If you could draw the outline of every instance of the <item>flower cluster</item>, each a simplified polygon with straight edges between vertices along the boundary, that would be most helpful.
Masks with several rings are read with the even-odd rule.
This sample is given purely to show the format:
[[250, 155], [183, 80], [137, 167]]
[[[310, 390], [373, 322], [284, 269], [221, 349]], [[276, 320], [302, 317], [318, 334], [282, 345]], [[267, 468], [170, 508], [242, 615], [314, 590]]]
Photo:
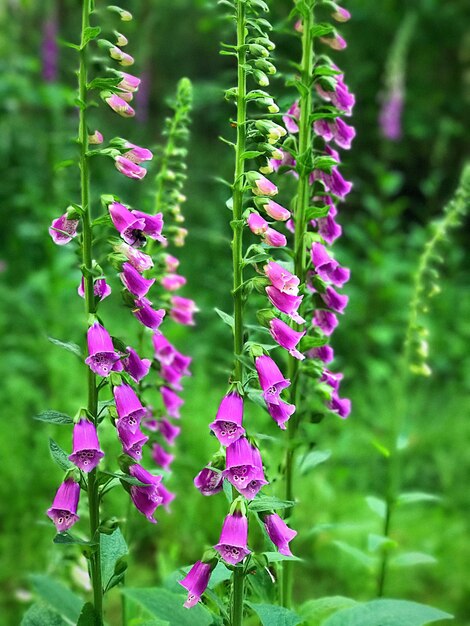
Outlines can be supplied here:
[[[82, 247], [84, 262], [78, 293], [85, 301], [89, 324], [87, 335], [87, 356], [85, 361], [91, 372], [92, 395], [87, 408], [80, 409], [74, 421], [72, 454], [68, 457], [74, 467], [69, 470], [48, 512], [59, 533], [67, 530], [78, 520], [77, 508], [81, 485], [84, 489], [87, 484], [86, 476], [93, 473], [105, 455], [99, 445], [98, 430], [107, 412], [114, 426], [122, 448], [121, 469], [137, 480], [127, 488], [137, 509], [153, 523], [156, 508], [169, 502], [171, 496], [162, 483], [162, 477], [153, 475], [142, 467], [143, 447], [150, 438], [142, 431], [143, 421], [148, 415], [148, 410], [142, 403], [137, 385], [149, 374], [151, 360], [140, 357], [135, 348], [118, 338], [111, 336], [98, 313], [99, 303], [112, 292], [101, 265], [93, 259], [94, 229], [101, 224], [113, 224], [115, 235], [108, 240], [114, 248], [109, 257], [114, 267], [119, 268], [119, 277], [123, 285], [123, 298], [140, 324], [157, 334], [166, 312], [164, 307], [155, 308], [147, 295], [155, 280], [142, 275], [154, 265], [151, 255], [141, 249], [150, 242], [157, 242], [162, 246], [166, 246], [166, 238], [162, 235], [163, 217], [161, 213], [153, 215], [131, 208], [114, 196], [101, 196], [108, 213], [91, 223], [89, 206], [71, 205], [64, 214], [52, 222], [49, 232], [54, 242], [59, 245], [66, 245], [75, 239]], [[112, 158], [118, 171], [131, 179], [142, 179], [148, 172], [141, 164], [154, 158], [152, 152], [121, 138], [113, 138], [107, 147], [88, 151], [88, 145], [101, 145], [105, 139], [98, 130], [91, 135], [81, 136], [82, 152], [81, 169], [88, 168], [90, 158], [99, 155]], [[109, 68], [116, 78], [96, 78], [85, 86], [86, 90], [100, 89], [102, 98], [116, 112], [128, 118], [134, 114], [129, 104], [141, 81], [135, 76]], [[133, 63], [132, 57], [120, 49], [129, 43], [124, 35], [117, 33], [116, 45], [103, 40], [99, 42], [120, 65], [129, 66]], [[99, 410], [98, 399], [100, 391], [108, 386], [112, 393], [114, 407], [109, 401]], [[131, 17], [128, 11], [118, 10], [121, 20], [128, 21]], [[165, 425], [167, 436], [172, 439], [171, 427]]]
[[[337, 221], [337, 202], [343, 201], [352, 188], [352, 184], [343, 178], [339, 168], [341, 163], [339, 153], [331, 145], [348, 150], [355, 135], [355, 129], [341, 118], [351, 116], [355, 100], [344, 81], [343, 72], [323, 53], [313, 68], [313, 80], [315, 92], [310, 95], [312, 103], [315, 96], [312, 144], [316, 154], [313, 158], [313, 167], [308, 178], [309, 188], [308, 192], [309, 202], [306, 226], [311, 228], [310, 233], [300, 235], [308, 244], [308, 255], [305, 267], [303, 295], [294, 300], [296, 292], [289, 295], [296, 312], [303, 296], [302, 310], [312, 313], [310, 330], [305, 330], [306, 319], [292, 318], [302, 327], [297, 331], [285, 327], [285, 333], [290, 332], [291, 340], [282, 345], [294, 356], [299, 359], [309, 358], [319, 361], [321, 372], [320, 381], [329, 387], [327, 407], [344, 419], [350, 412], [350, 401], [339, 396], [338, 390], [342, 375], [333, 373], [326, 367], [334, 358], [333, 349], [327, 343], [338, 323], [337, 315], [344, 313], [349, 297], [336, 291], [349, 280], [349, 270], [340, 266], [333, 256], [329, 248], [343, 231]], [[300, 101], [295, 101], [283, 117], [284, 122], [289, 134], [283, 144], [282, 158], [272, 160], [272, 166], [276, 171], [293, 173], [297, 178], [308, 166], [298, 153], [300, 126], [302, 113]], [[336, 51], [346, 48], [346, 42], [331, 25], [328, 29], [331, 36], [320, 36], [320, 41]], [[347, 11], [336, 5], [332, 17], [342, 23], [351, 17]], [[302, 344], [305, 350], [293, 352], [294, 341], [300, 341], [306, 335]], [[296, 225], [296, 219], [288, 220], [287, 227], [297, 235]], [[296, 25], [296, 30], [303, 33], [303, 18]], [[319, 372], [315, 366], [312, 371]]]
[[[270, 23], [258, 13], [268, 10], [265, 4], [249, 0], [232, 4], [237, 25], [237, 45], [223, 44], [225, 53], [236, 57], [244, 75], [238, 86], [226, 91], [226, 99], [235, 102], [237, 107], [237, 128], [236, 159], [232, 198], [230, 202], [233, 212], [232, 228], [234, 235], [232, 250], [234, 261], [234, 369], [227, 391], [209, 428], [220, 443], [220, 449], [194, 479], [195, 486], [206, 497], [222, 492], [224, 482], [232, 487], [233, 497], [229, 512], [224, 521], [218, 542], [207, 556], [196, 563], [181, 583], [188, 591], [187, 607], [195, 606], [207, 586], [211, 571], [219, 558], [235, 567], [251, 554], [248, 544], [248, 523], [249, 503], [255, 499], [262, 488], [269, 484], [265, 474], [261, 451], [254, 437], [247, 432], [243, 417], [246, 397], [251, 393], [250, 382], [257, 376], [268, 411], [282, 430], [295, 408], [281, 398], [281, 392], [290, 385], [273, 360], [258, 343], [245, 340], [239, 328], [244, 328], [243, 310], [250, 292], [255, 288], [291, 319], [298, 319], [297, 310], [302, 298], [297, 296], [299, 280], [273, 259], [272, 252], [287, 245], [287, 239], [277, 228], [291, 217], [291, 212], [273, 200], [279, 190], [265, 175], [273, 171], [271, 159], [283, 156], [276, 145], [288, 132], [272, 118], [280, 111], [273, 99], [265, 89], [269, 84], [269, 76], [277, 71], [270, 58], [274, 45], [269, 36]], [[296, 535], [275, 512], [253, 512], [262, 518], [267, 536], [284, 554], [291, 554], [287, 543]], [[281, 320], [273, 321], [273, 330], [280, 343], [291, 342], [290, 327]], [[243, 256], [243, 233], [248, 229], [261, 240], [250, 245]], [[247, 105], [255, 105], [266, 113], [253, 119], [247, 115]], [[245, 171], [245, 160], [256, 157], [260, 170]], [[250, 357], [249, 366], [253, 373], [245, 376], [241, 360], [245, 351]], [[243, 269], [247, 266], [254, 267], [256, 275], [243, 282]], [[257, 274], [259, 260], [266, 262], [262, 277]], [[255, 87], [247, 92], [247, 79], [254, 81]]]

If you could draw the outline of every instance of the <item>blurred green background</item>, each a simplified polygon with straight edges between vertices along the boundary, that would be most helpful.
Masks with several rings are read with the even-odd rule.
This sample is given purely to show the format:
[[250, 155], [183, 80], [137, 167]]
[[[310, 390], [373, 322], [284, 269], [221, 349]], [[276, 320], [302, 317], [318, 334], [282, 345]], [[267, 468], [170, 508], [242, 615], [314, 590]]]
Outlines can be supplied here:
[[[349, 47], [335, 58], [357, 100], [353, 121], [358, 135], [341, 171], [355, 186], [339, 214], [344, 234], [335, 247], [339, 260], [351, 268], [350, 305], [334, 337], [335, 367], [345, 372], [344, 391], [353, 401], [353, 414], [345, 423], [330, 417], [317, 426], [318, 449], [331, 451], [330, 459], [299, 479], [296, 524], [304, 530], [294, 544], [295, 553], [306, 560], [297, 567], [296, 600], [340, 594], [360, 599], [374, 598], [378, 566], [354, 554], [354, 548], [366, 551], [369, 533], [381, 533], [381, 521], [367, 505], [366, 497], [384, 495], [386, 462], [373, 443], [387, 442], [397, 412], [396, 365], [403, 341], [413, 277], [430, 221], [438, 217], [455, 189], [464, 162], [470, 89], [469, 11], [466, 1], [349, 0], [346, 5], [354, 18], [341, 28]], [[42, 46], [45, 34], [56, 24], [60, 40], [78, 41], [79, 3], [75, 0], [3, 0], [0, 8], [0, 202], [2, 214], [0, 272], [2, 358], [0, 364], [2, 418], [0, 424], [0, 625], [17, 624], [26, 607], [29, 572], [46, 572], [68, 581], [75, 556], [52, 545], [54, 530], [44, 514], [62, 474], [48, 456], [48, 435], [69, 448], [69, 434], [30, 419], [47, 407], [73, 414], [85, 398], [84, 367], [75, 357], [48, 342], [47, 336], [80, 343], [84, 330], [81, 301], [75, 296], [79, 275], [73, 251], [55, 248], [47, 232], [50, 221], [78, 197], [77, 168], [65, 166], [75, 155], [76, 112], [74, 108], [76, 52], [60, 44], [57, 71], [44, 77]], [[160, 142], [166, 105], [180, 76], [189, 76], [194, 84], [194, 108], [185, 211], [189, 233], [186, 247], [177, 251], [188, 284], [183, 295], [196, 299], [201, 310], [195, 330], [167, 325], [164, 332], [194, 358], [193, 377], [186, 387], [181, 436], [169, 487], [178, 494], [170, 515], [162, 511], [157, 528], [135, 515], [132, 522], [133, 554], [127, 579], [130, 585], [156, 584], [176, 568], [197, 559], [206, 543], [216, 542], [226, 504], [223, 497], [205, 499], [193, 488], [192, 479], [216, 448], [206, 429], [224, 389], [230, 354], [230, 336], [212, 308], [230, 309], [229, 283], [230, 249], [226, 190], [214, 177], [231, 177], [230, 151], [217, 137], [228, 134], [231, 110], [222, 93], [234, 81], [231, 57], [218, 56], [219, 45], [229, 26], [214, 2], [199, 0], [141, 0], [131, 7], [136, 19], [126, 27], [137, 74], [146, 73], [148, 93], [139, 94], [136, 122], [118, 119], [102, 107], [92, 115], [107, 139], [118, 134], [149, 147]], [[432, 378], [415, 380], [405, 417], [408, 448], [403, 453], [403, 489], [438, 494], [437, 503], [418, 503], [398, 511], [391, 532], [404, 550], [432, 554], [437, 562], [390, 571], [385, 595], [423, 601], [453, 613], [459, 626], [470, 625], [469, 533], [470, 409], [470, 318], [468, 240], [464, 224], [441, 251], [444, 261], [440, 268], [441, 295], [433, 300], [429, 317]], [[388, 141], [377, 125], [391, 47], [407, 13], [417, 17], [405, 55], [406, 96], [401, 140]], [[149, 210], [155, 167], [141, 184], [123, 179], [107, 161], [97, 162], [93, 176], [94, 193], [116, 193], [143, 210]], [[272, 19], [279, 28], [277, 57], [282, 70], [300, 54], [295, 40], [286, 34], [290, 1], [272, 0]], [[125, 311], [119, 316], [108, 299], [101, 310], [114, 328], [123, 323], [128, 337], [136, 336], [136, 325]], [[126, 515], [125, 497], [112, 499], [108, 514]], [[281, 77], [272, 84], [276, 95], [284, 91]], [[286, 109], [292, 96], [284, 92], [280, 102]], [[270, 443], [271, 464], [279, 451]], [[118, 592], [113, 590], [111, 604], [118, 603]]]

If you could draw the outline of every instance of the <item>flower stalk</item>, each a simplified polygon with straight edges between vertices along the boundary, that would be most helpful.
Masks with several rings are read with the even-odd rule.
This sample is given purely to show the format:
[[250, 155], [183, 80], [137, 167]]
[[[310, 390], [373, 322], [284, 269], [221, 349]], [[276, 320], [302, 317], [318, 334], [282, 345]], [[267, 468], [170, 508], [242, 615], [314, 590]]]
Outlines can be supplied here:
[[[94, 280], [92, 270], [93, 251], [92, 246], [92, 225], [90, 199], [90, 178], [88, 156], [87, 100], [88, 96], [87, 83], [87, 46], [86, 33], [90, 26], [90, 0], [83, 0], [82, 7], [82, 24], [81, 41], [79, 55], [80, 62], [79, 69], [79, 137], [80, 155], [79, 159], [81, 192], [82, 222], [82, 256], [84, 279], [85, 311], [89, 326], [93, 323], [91, 318], [95, 312]], [[90, 556], [90, 569], [94, 608], [100, 625], [103, 621], [103, 594], [101, 576], [101, 563], [99, 539]], [[92, 542], [97, 538], [100, 521], [98, 484], [96, 479], [98, 470], [94, 468], [88, 475], [88, 497], [90, 536]], [[98, 392], [96, 382], [96, 374], [88, 367], [88, 389], [87, 410], [96, 428], [97, 420]]]

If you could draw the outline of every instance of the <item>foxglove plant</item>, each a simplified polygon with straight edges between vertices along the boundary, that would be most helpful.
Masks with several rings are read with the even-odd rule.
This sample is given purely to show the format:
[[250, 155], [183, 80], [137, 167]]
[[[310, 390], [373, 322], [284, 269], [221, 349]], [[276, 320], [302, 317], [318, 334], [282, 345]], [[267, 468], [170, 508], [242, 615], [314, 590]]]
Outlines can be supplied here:
[[[226, 92], [226, 99], [236, 104], [236, 141], [231, 143], [235, 152], [235, 168], [231, 197], [226, 205], [232, 210], [233, 317], [221, 311], [219, 315], [232, 328], [234, 361], [227, 391], [210, 426], [221, 447], [193, 481], [204, 496], [214, 495], [223, 489], [230, 497], [231, 503], [218, 541], [191, 570], [190, 575], [199, 563], [205, 565], [203, 580], [196, 593], [187, 583], [189, 575], [180, 583], [190, 591], [186, 607], [194, 606], [194, 597], [200, 598], [209, 580], [208, 574], [220, 558], [233, 570], [230, 600], [230, 624], [240, 626], [244, 618], [244, 581], [249, 567], [258, 562], [249, 544], [249, 517], [267, 518], [265, 538], [287, 553], [287, 543], [296, 534], [283, 523], [277, 523], [273, 509], [290, 505], [271, 497], [267, 506], [258, 492], [269, 483], [266, 477], [259, 443], [249, 431], [243, 417], [248, 398], [258, 399], [282, 430], [295, 409], [280, 396], [290, 384], [268, 352], [273, 346], [262, 345], [248, 338], [248, 328], [244, 316], [249, 295], [254, 289], [264, 296], [265, 305], [271, 304], [288, 319], [300, 320], [297, 311], [302, 298], [298, 296], [298, 279], [274, 258], [288, 241], [277, 225], [290, 218], [290, 212], [273, 200], [279, 189], [264, 175], [272, 172], [271, 159], [282, 156], [276, 145], [288, 132], [274, 120], [279, 109], [265, 88], [269, 85], [269, 76], [277, 71], [269, 57], [274, 45], [269, 37], [270, 23], [259, 14], [268, 10], [267, 5], [259, 0], [238, 0], [224, 3], [233, 9], [232, 16], [236, 24], [236, 44], [223, 44], [223, 53], [237, 59], [237, 85]], [[244, 248], [244, 237], [248, 230], [261, 239]], [[254, 104], [263, 111], [260, 116], [248, 115], [248, 106]], [[294, 350], [297, 338], [287, 333], [287, 339], [281, 338]], [[257, 159], [258, 170], [249, 170], [245, 164], [251, 159]], [[245, 279], [244, 268], [255, 269], [254, 276]], [[285, 329], [274, 324], [276, 337], [286, 333]], [[270, 309], [264, 316], [272, 321], [276, 314]], [[259, 389], [251, 383], [259, 380]], [[261, 212], [271, 220], [267, 222]], [[258, 263], [264, 263], [262, 271]]]
[[[324, 51], [325, 45], [335, 51], [346, 49], [346, 42], [331, 23], [317, 23], [316, 15], [327, 9], [336, 22], [346, 22], [350, 17], [350, 13], [332, 1], [296, 0], [292, 16], [296, 21], [294, 30], [301, 40], [302, 54], [298, 73], [291, 82], [298, 90], [298, 97], [282, 118], [289, 133], [281, 147], [281, 155], [271, 160], [272, 166], [280, 175], [291, 173], [297, 181], [292, 216], [287, 225], [293, 234], [292, 251], [295, 281], [288, 281], [278, 272], [266, 272], [272, 284], [267, 290], [269, 298], [276, 308], [290, 318], [290, 324], [270, 321], [270, 334], [288, 353], [288, 377], [292, 382], [289, 392], [290, 402], [297, 409], [288, 423], [288, 439], [284, 465], [285, 499], [295, 500], [294, 458], [305, 439], [301, 428], [310, 413], [304, 398], [313, 394], [327, 401], [314, 420], [319, 422], [326, 410], [346, 419], [350, 412], [350, 401], [339, 396], [338, 388], [342, 376], [327, 369], [334, 356], [333, 350], [327, 343], [338, 322], [338, 315], [344, 312], [349, 298], [337, 291], [349, 280], [349, 270], [340, 266], [330, 251], [330, 245], [342, 234], [341, 226], [336, 222], [337, 202], [345, 199], [352, 186], [339, 172], [340, 156], [331, 144], [348, 151], [355, 134], [354, 128], [342, 119], [351, 115], [355, 100], [344, 81], [343, 73]], [[292, 592], [292, 563], [283, 563], [281, 603], [290, 607]], [[315, 381], [315, 389], [309, 390], [308, 377]], [[324, 48], [316, 53], [317, 43]]]
[[[100, 156], [112, 159], [118, 171], [129, 179], [142, 179], [148, 172], [142, 164], [152, 160], [152, 152], [121, 138], [112, 139], [107, 147], [102, 147], [103, 135], [98, 131], [90, 132], [91, 92], [99, 89], [101, 98], [114, 111], [124, 117], [133, 117], [134, 111], [130, 104], [141, 80], [112, 66], [107, 69], [113, 76], [97, 76], [90, 81], [88, 74], [89, 49], [100, 34], [102, 28], [90, 25], [90, 18], [97, 16], [93, 0], [82, 0], [81, 45], [75, 46], [79, 55], [79, 123], [78, 136], [81, 201], [70, 205], [63, 215], [53, 221], [48, 232], [57, 245], [77, 245], [80, 251], [82, 276], [78, 286], [78, 293], [85, 301], [85, 318], [88, 325], [86, 358], [88, 399], [86, 406], [79, 409], [74, 419], [63, 415], [61, 423], [74, 423], [72, 452], [69, 457], [53, 442], [51, 450], [59, 465], [66, 470], [66, 475], [47, 513], [60, 533], [66, 532], [80, 520], [77, 511], [81, 491], [86, 494], [89, 522], [89, 570], [93, 595], [93, 623], [103, 625], [103, 594], [124, 579], [122, 567], [107, 579], [103, 579], [102, 552], [108, 544], [101, 539], [102, 532], [118, 533], [117, 541], [125, 542], [115, 524], [101, 518], [100, 506], [104, 496], [117, 485], [122, 484], [134, 505], [149, 521], [155, 523], [155, 512], [158, 506], [168, 504], [172, 496], [162, 484], [162, 476], [153, 474], [142, 467], [143, 449], [149, 438], [141, 429], [148, 414], [138, 385], [148, 374], [151, 363], [149, 359], [142, 358], [128, 342], [111, 335], [99, 312], [100, 302], [111, 295], [112, 290], [101, 264], [94, 258], [102, 252], [97, 243], [104, 235], [96, 233], [103, 228], [113, 227], [113, 236], [108, 240], [112, 247], [108, 255], [111, 265], [118, 270], [124, 287], [123, 298], [140, 324], [156, 333], [171, 306], [169, 301], [162, 301], [160, 308], [154, 308], [148, 292], [156, 282], [154, 278], [141, 275], [155, 265], [151, 256], [140, 249], [150, 241], [165, 247], [162, 214], [152, 215], [131, 208], [114, 195], [101, 195], [101, 204], [105, 211], [105, 215], [95, 216], [91, 193], [90, 172], [92, 159]], [[99, 446], [107, 415], [124, 452], [118, 460], [121, 471], [114, 467], [107, 451]], [[111, 59], [126, 67], [132, 65], [134, 59], [120, 49], [128, 43], [124, 35], [116, 32], [117, 44], [100, 38], [98, 46], [108, 52]], [[109, 10], [125, 22], [133, 18], [129, 12], [110, 5]], [[100, 401], [100, 396], [107, 388], [113, 400]], [[174, 438], [176, 431], [166, 424], [167, 438]], [[42, 419], [48, 419], [56, 413], [46, 412]], [[77, 542], [70, 534], [65, 541]]]

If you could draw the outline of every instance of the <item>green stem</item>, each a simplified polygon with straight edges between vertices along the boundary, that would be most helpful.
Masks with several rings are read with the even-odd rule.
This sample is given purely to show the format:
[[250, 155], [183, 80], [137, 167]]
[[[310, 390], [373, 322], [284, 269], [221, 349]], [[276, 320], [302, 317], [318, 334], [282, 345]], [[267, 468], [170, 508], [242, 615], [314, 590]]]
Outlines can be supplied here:
[[[85, 310], [88, 322], [91, 316], [96, 311], [92, 270], [92, 226], [90, 200], [90, 178], [88, 158], [87, 95], [87, 59], [85, 33], [89, 26], [90, 10], [90, 0], [82, 0], [82, 29], [81, 36], [79, 76], [79, 98], [80, 102], [79, 125], [79, 136], [80, 156], [79, 160], [80, 172], [82, 219], [82, 259], [84, 270]], [[101, 565], [98, 528], [100, 523], [99, 498], [97, 479], [97, 470], [95, 469], [88, 475], [88, 497], [90, 528], [90, 539], [98, 543], [90, 557], [90, 567], [94, 606], [100, 625], [103, 621], [103, 594], [101, 576]], [[97, 425], [98, 392], [96, 382], [96, 376], [88, 367], [88, 400], [87, 405], [88, 411]]]
[[232, 603], [231, 626], [242, 626], [243, 622], [243, 607], [244, 585], [244, 572], [242, 566], [239, 566], [234, 569], [233, 578]]
[[[382, 551], [382, 553], [377, 583], [377, 597], [381, 598], [384, 594], [386, 577], [388, 565], [389, 549], [386, 545]], [[391, 521], [393, 512], [394, 502], [390, 500], [387, 500], [386, 505], [386, 509], [383, 530], [383, 536], [387, 538], [389, 537]]]
[[[233, 331], [234, 343], [234, 380], [243, 383], [243, 366], [239, 357], [242, 355], [244, 346], [243, 317], [244, 300], [241, 286], [243, 282], [243, 204], [245, 163], [242, 155], [245, 151], [246, 139], [246, 72], [245, 68], [246, 56], [245, 46], [246, 32], [246, 8], [244, 0], [237, 0], [237, 47], [238, 51], [237, 104], [237, 121], [236, 156], [233, 189], [233, 216], [232, 223], [233, 237], [232, 242], [233, 276], [234, 327]], [[236, 567], [233, 576], [232, 601], [231, 613], [232, 619], [231, 626], [242, 626], [243, 613], [244, 573], [242, 567]]]
[[[299, 140], [298, 151], [300, 159], [310, 161], [306, 157], [312, 149], [312, 139], [311, 116], [313, 107], [312, 90], [312, 79], [314, 58], [312, 30], [314, 18], [314, 11], [315, 1], [311, 0], [309, 8], [303, 16], [301, 83], [306, 88], [302, 90], [300, 100]], [[294, 264], [295, 274], [299, 277], [301, 284], [305, 282], [306, 268], [306, 248], [305, 244], [306, 222], [306, 212], [310, 202], [310, 172], [306, 166], [299, 174], [294, 215], [295, 228], [294, 243]], [[300, 421], [300, 411], [296, 411], [288, 422], [288, 444], [285, 457], [285, 500], [294, 500], [294, 469], [295, 443]], [[291, 562], [284, 562], [282, 569], [281, 604], [286, 607], [290, 607], [292, 602], [293, 571]], [[295, 358], [290, 356], [288, 362], [288, 376], [291, 381], [290, 398], [294, 405], [298, 406], [299, 384], [299, 361]], [[293, 326], [299, 329], [298, 325]]]

